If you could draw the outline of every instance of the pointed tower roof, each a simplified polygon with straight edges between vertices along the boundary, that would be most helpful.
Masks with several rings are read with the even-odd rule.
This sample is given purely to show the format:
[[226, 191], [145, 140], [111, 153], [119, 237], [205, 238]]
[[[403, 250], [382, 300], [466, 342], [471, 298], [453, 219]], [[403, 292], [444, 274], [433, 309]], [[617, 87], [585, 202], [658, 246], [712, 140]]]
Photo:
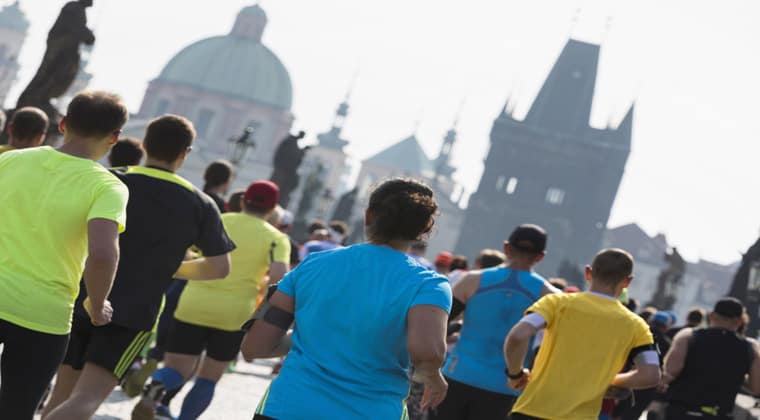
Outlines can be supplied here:
[[599, 45], [584, 42], [573, 39], [569, 39], [556, 61], [525, 119], [526, 123], [554, 131], [569, 132], [581, 132], [588, 128], [594, 94], [599, 53], [600, 49]]
[[320, 146], [332, 149], [342, 150], [349, 142], [341, 137], [343, 125], [348, 114], [349, 106], [348, 102], [349, 96], [348, 94], [342, 103], [340, 103], [336, 111], [332, 126], [328, 132], [320, 134], [317, 137]]
[[415, 135], [412, 135], [399, 142], [394, 144], [365, 160], [366, 162], [381, 166], [398, 169], [400, 172], [412, 175], [431, 175], [434, 171], [434, 165], [421, 147]]

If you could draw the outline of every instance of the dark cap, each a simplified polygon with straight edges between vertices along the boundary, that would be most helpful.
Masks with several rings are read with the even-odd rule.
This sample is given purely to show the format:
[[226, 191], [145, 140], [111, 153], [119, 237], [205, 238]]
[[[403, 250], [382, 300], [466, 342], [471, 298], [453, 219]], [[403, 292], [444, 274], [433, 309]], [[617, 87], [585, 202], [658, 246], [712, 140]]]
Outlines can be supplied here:
[[530, 253], [540, 253], [545, 251], [547, 242], [547, 234], [545, 230], [538, 225], [530, 224], [524, 224], [517, 227], [510, 235], [508, 241], [509, 245], [519, 251]]
[[729, 318], [741, 318], [744, 313], [744, 307], [742, 303], [737, 299], [732, 297], [724, 297], [717, 302], [714, 307], [713, 312], [724, 317]]
[[279, 200], [279, 189], [277, 185], [269, 181], [254, 181], [248, 188], [245, 193], [244, 198], [245, 202], [251, 205], [264, 209], [270, 209], [274, 208]]

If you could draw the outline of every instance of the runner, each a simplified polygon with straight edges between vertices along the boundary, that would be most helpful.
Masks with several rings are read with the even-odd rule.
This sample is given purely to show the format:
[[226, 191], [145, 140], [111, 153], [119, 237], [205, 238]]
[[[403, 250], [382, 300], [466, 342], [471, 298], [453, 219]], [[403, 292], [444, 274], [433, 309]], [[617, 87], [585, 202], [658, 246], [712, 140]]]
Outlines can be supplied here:
[[667, 336], [672, 340], [677, 334], [677, 333], [686, 328], [699, 328], [702, 324], [705, 318], [705, 310], [698, 308], [693, 308], [688, 312], [686, 325], [670, 328], [667, 332]]
[[33, 107], [24, 107], [15, 111], [7, 127], [9, 141], [7, 145], [0, 145], [0, 154], [11, 150], [38, 147], [44, 142], [48, 128], [49, 123], [47, 115], [40, 109]]
[[213, 199], [219, 209], [222, 213], [226, 212], [226, 205], [223, 197], [226, 193], [232, 180], [233, 169], [231, 164], [224, 160], [217, 160], [208, 165], [204, 174], [204, 183], [203, 191]]
[[[511, 420], [544, 419], [590, 420], [598, 418], [603, 398], [610, 385], [625, 389], [638, 389], [651, 387], [659, 381], [659, 362], [650, 331], [645, 322], [622, 305], [617, 298], [632, 280], [633, 258], [625, 251], [618, 249], [605, 249], [598, 253], [590, 266], [586, 267], [586, 278], [590, 285], [587, 292], [568, 294], [553, 294], [543, 297], [526, 311], [527, 315], [511, 330], [505, 341], [505, 357], [510, 368], [507, 372], [510, 388], [524, 391], [517, 399], [511, 415]], [[544, 341], [532, 371], [515, 368], [524, 360], [532, 336], [542, 328], [546, 329]], [[635, 369], [619, 374], [629, 356], [635, 361]]]
[[117, 140], [119, 141], [112, 147], [110, 154], [108, 156], [108, 162], [112, 168], [128, 166], [136, 166], [140, 164], [144, 156], [144, 152], [141, 141], [137, 139], [128, 137]]
[[418, 263], [424, 267], [429, 269], [434, 270], [434, 266], [430, 261], [425, 258], [427, 251], [428, 245], [426, 241], [420, 241], [413, 242], [408, 253], [408, 255], [415, 259]]
[[128, 115], [127, 109], [117, 95], [98, 93], [79, 93], [71, 102], [59, 126], [64, 138], [63, 146], [58, 149], [43, 147], [7, 152], [0, 156], [0, 238], [0, 343], [4, 344], [0, 385], [0, 417], [17, 420], [31, 420], [43, 394], [65, 354], [71, 327], [72, 309], [82, 277], [90, 296], [87, 307], [90, 320], [95, 326], [110, 323], [112, 310], [106, 298], [111, 288], [119, 257], [117, 236], [125, 227], [128, 190], [118, 179], [95, 161], [103, 157], [116, 141]]
[[292, 348], [278, 377], [274, 379], [256, 411], [255, 419], [407, 419], [404, 401], [409, 388], [407, 370], [410, 360], [415, 365], [417, 376], [427, 387], [423, 406], [436, 406], [445, 396], [446, 384], [440, 372], [445, 352], [445, 337], [447, 313], [451, 304], [451, 292], [446, 278], [424, 268], [406, 254], [411, 243], [430, 232], [437, 209], [432, 189], [414, 180], [395, 179], [385, 182], [372, 192], [365, 218], [367, 243], [313, 254], [280, 282], [275, 293], [254, 315], [254, 322], [243, 343], [243, 353], [247, 359], [285, 354], [290, 346], [291, 335], [286, 333], [293, 320]]
[[490, 249], [483, 249], [479, 254], [475, 261], [475, 265], [477, 269], [484, 269], [498, 266], [505, 263], [507, 257], [501, 252], [496, 250]]
[[[221, 278], [230, 271], [229, 252], [235, 247], [222, 226], [219, 212], [211, 199], [175, 173], [182, 165], [190, 150], [195, 133], [192, 123], [183, 117], [165, 115], [150, 122], [146, 130], [144, 144], [148, 155], [146, 167], [123, 168], [116, 173], [131, 193], [126, 215], [132, 222], [129, 229], [120, 238], [121, 258], [110, 298], [114, 312], [112, 323], [94, 328], [85, 315], [83, 304], [88, 294], [82, 289], [76, 306], [70, 343], [63, 364], [59, 370], [52, 396], [46, 410], [48, 420], [66, 420], [89, 419], [118, 383], [148, 340], [160, 309], [164, 293], [171, 283], [174, 275], [191, 280], [209, 280]], [[186, 250], [195, 245], [205, 257], [183, 262]]]
[[269, 181], [257, 181], [250, 185], [244, 197], [245, 213], [227, 213], [221, 216], [226, 229], [239, 248], [231, 253], [232, 269], [226, 278], [213, 282], [189, 282], [180, 298], [169, 335], [164, 367], [153, 374], [151, 383], [146, 387], [141, 400], [134, 408], [132, 418], [136, 420], [153, 420], [157, 404], [165, 392], [176, 389], [189, 379], [204, 350], [206, 354], [200, 365], [194, 385], [183, 402], [179, 419], [196, 419], [210, 404], [217, 383], [230, 363], [238, 354], [243, 333], [239, 328], [253, 313], [260, 286], [269, 271], [269, 282], [273, 284], [280, 280], [287, 271], [289, 259], [290, 245], [286, 236], [265, 221], [279, 200], [279, 188]]
[[[469, 272], [454, 288], [454, 300], [451, 319], [464, 312], [464, 321], [459, 339], [455, 348], [448, 356], [442, 372], [449, 384], [448, 394], [436, 412], [431, 413], [432, 420], [476, 419], [506, 419], [518, 392], [507, 387], [506, 368], [502, 351], [503, 339], [509, 331], [521, 318], [524, 311], [545, 294], [560, 292], [534, 271], [534, 266], [544, 258], [547, 239], [546, 233], [539, 225], [519, 225], [510, 235], [503, 247], [508, 261], [506, 266]], [[521, 362], [513, 369], [517, 371], [523, 366]]]
[[325, 232], [321, 229], [316, 230], [311, 234], [315, 239], [307, 241], [300, 250], [299, 255], [300, 261], [304, 260], [312, 253], [334, 249], [343, 246], [343, 243], [348, 233], [348, 227], [344, 222], [338, 221], [331, 221], [328, 225]]
[[703, 329], [685, 328], [676, 335], [670, 351], [666, 356], [662, 387], [667, 389], [667, 396], [669, 403], [666, 413], [667, 420], [710, 419], [731, 419], [737, 394], [745, 381], [745, 375], [750, 374], [746, 385], [754, 395], [760, 394], [760, 349], [756, 343], [738, 335], [737, 331], [741, 325], [745, 308], [737, 299], [726, 297], [718, 301], [709, 317], [710, 327]]

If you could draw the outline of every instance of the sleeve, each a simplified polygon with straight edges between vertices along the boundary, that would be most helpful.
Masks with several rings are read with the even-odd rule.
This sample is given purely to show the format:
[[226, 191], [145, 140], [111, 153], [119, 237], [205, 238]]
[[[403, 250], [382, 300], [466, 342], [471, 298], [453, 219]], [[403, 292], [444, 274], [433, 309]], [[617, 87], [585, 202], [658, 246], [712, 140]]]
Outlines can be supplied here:
[[105, 182], [96, 190], [95, 195], [87, 216], [87, 221], [100, 218], [113, 221], [117, 223], [119, 227], [119, 233], [123, 232], [126, 227], [126, 208], [128, 201], [129, 193], [127, 187], [120, 181], [115, 177]]
[[452, 292], [450, 284], [446, 277], [427, 271], [423, 274], [429, 277], [423, 279], [421, 287], [411, 303], [410, 307], [421, 305], [432, 305], [437, 306], [443, 309], [449, 314], [452, 306]]
[[296, 281], [299, 270], [298, 266], [296, 269], [287, 273], [283, 278], [277, 285], [277, 290], [293, 298], [295, 298]]
[[541, 316], [545, 322], [547, 327], [552, 325], [560, 302], [561, 295], [557, 294], [548, 294], [540, 299], [526, 310], [525, 315], [535, 313]]
[[217, 256], [225, 254], [235, 249], [236, 245], [229, 237], [224, 227], [221, 215], [216, 205], [209, 199], [203, 201], [203, 217], [200, 228], [198, 237], [195, 242], [195, 246], [201, 251], [204, 256], [209, 257]]
[[290, 264], [290, 260], [291, 246], [289, 239], [286, 235], [277, 235], [273, 240], [271, 245], [270, 256], [270, 262], [276, 262], [286, 264], [286, 265]]

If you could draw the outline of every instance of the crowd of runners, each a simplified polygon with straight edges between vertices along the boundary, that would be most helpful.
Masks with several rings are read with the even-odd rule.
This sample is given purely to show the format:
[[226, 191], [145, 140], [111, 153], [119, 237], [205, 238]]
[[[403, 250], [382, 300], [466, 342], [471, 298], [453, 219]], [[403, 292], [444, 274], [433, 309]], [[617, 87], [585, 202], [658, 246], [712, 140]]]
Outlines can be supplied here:
[[695, 308], [682, 326], [671, 312], [642, 307], [625, 291], [633, 278], [634, 259], [623, 249], [602, 249], [586, 267], [583, 291], [561, 279], [541, 277], [541, 260], [550, 249], [550, 232], [528, 223], [506, 232], [504, 244], [486, 244], [470, 268], [467, 257], [441, 253], [430, 262], [425, 257], [425, 241], [434, 230], [438, 207], [432, 188], [412, 179], [389, 179], [374, 187], [364, 214], [366, 243], [347, 245], [348, 226], [340, 221], [311, 223], [303, 246], [289, 236], [294, 216], [280, 207], [278, 185], [256, 179], [243, 191], [228, 192], [234, 173], [229, 162], [214, 162], [206, 169], [202, 190], [176, 174], [193, 148], [194, 124], [179, 115], [164, 115], [149, 122], [143, 139], [120, 138], [128, 113], [120, 98], [105, 92], [77, 94], [58, 126], [64, 140], [58, 149], [43, 145], [50, 121], [40, 109], [19, 108], [6, 124], [0, 113], [0, 128], [6, 127], [9, 143], [0, 147], [0, 419], [31, 420], [38, 411], [45, 420], [89, 420], [117, 385], [135, 399], [132, 420], [174, 419], [168, 405], [183, 387], [189, 387], [176, 419], [198, 419], [214, 398], [217, 383], [238, 359], [285, 357], [259, 405], [244, 400], [254, 419], [569, 419], [639, 419], [646, 410], [650, 419], [731, 419], [737, 393], [760, 394], [760, 349], [756, 341], [742, 335], [748, 319], [741, 301], [723, 297], [708, 314]]

